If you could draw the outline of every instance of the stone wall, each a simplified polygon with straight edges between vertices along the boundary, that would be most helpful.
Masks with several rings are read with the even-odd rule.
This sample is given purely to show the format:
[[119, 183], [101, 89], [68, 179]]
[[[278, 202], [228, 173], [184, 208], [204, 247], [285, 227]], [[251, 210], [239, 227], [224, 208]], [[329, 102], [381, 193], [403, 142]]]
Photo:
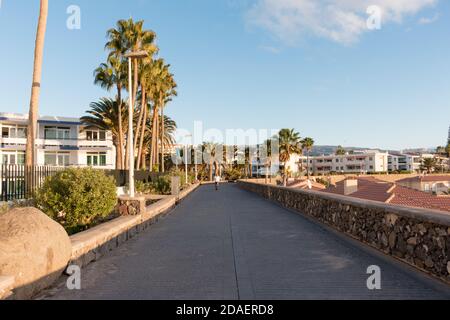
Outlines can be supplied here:
[[383, 252], [450, 283], [450, 214], [437, 211], [417, 209], [390, 205], [372, 201], [368, 201], [337, 195], [325, 194], [320, 192], [299, 190], [240, 181], [239, 185], [243, 189], [257, 193], [268, 199], [276, 202], [287, 208], [292, 209], [311, 217], [327, 225]]
[[118, 213], [122, 216], [133, 216], [141, 214], [145, 212], [146, 208], [146, 198], [144, 197], [136, 197], [132, 198], [128, 196], [120, 196], [118, 200], [118, 203], [117, 207]]

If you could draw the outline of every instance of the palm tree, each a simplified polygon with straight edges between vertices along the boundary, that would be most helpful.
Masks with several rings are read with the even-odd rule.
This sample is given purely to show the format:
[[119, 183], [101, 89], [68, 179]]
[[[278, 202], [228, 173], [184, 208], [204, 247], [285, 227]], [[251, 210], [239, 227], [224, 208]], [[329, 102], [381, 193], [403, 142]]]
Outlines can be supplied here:
[[218, 153], [216, 151], [220, 148], [218, 144], [211, 142], [204, 142], [202, 146], [203, 152], [207, 154], [209, 157], [209, 165], [208, 163], [209, 169], [209, 181], [213, 181], [213, 166], [215, 169], [216, 175], [217, 175], [219, 168], [218, 162], [216, 158], [217, 154]]
[[[145, 159], [147, 154], [151, 152], [151, 147], [153, 134], [152, 129], [153, 129], [152, 124], [152, 120], [151, 122], [152, 117], [148, 117], [146, 123], [145, 138], [144, 136], [143, 147], [141, 153], [141, 168], [145, 168]], [[166, 129], [164, 133], [163, 140], [164, 146], [167, 147], [173, 146], [175, 143], [175, 134], [177, 127], [176, 122], [169, 117], [165, 116], [164, 121], [164, 125]], [[161, 119], [156, 120], [161, 122]]]
[[344, 155], [346, 154], [346, 150], [341, 146], [338, 146], [336, 152], [335, 151], [336, 155]]
[[437, 159], [435, 158], [426, 158], [422, 160], [422, 162], [420, 168], [423, 171], [425, 171], [430, 174], [435, 170], [438, 165]]
[[302, 148], [306, 150], [307, 152], [307, 173], [308, 179], [310, 178], [309, 161], [310, 153], [315, 143], [315, 142], [312, 138], [308, 137], [307, 137], [303, 139], [301, 143], [302, 144]]
[[[143, 21], [134, 22], [131, 18], [127, 20], [119, 20], [117, 23], [115, 28], [108, 30], [107, 35], [109, 40], [105, 46], [110, 52], [109, 57], [115, 57], [119, 59], [125, 64], [125, 55], [127, 52], [146, 51], [149, 55], [149, 57], [153, 56], [158, 50], [154, 43], [156, 35], [153, 31], [143, 29]], [[135, 107], [138, 87], [138, 60], [134, 58], [134, 81], [133, 92], [130, 92], [133, 107]], [[128, 163], [129, 149], [135, 145], [137, 140], [133, 141], [128, 141], [126, 148], [125, 163]], [[141, 107], [140, 119], [142, 119], [144, 110]]]
[[40, 0], [40, 12], [35, 45], [34, 62], [33, 79], [31, 93], [29, 113], [29, 121], [27, 134], [26, 153], [26, 165], [31, 167], [34, 163], [35, 155], [35, 144], [36, 132], [39, 108], [39, 98], [40, 94], [43, 54], [46, 30], [48, 13], [48, 0]]
[[[115, 86], [117, 90], [116, 102], [121, 105], [122, 98], [121, 95], [123, 87], [126, 87], [127, 77], [127, 73], [126, 64], [116, 56], [110, 56], [107, 62], [100, 65], [94, 72], [94, 83], [109, 91]], [[122, 111], [120, 107], [117, 114], [118, 118], [118, 145], [116, 159], [117, 157], [118, 162], [117, 169], [124, 169], [125, 167], [123, 152], [124, 142], [122, 116]]]
[[[165, 127], [164, 122], [159, 122], [165, 118], [163, 109], [166, 104], [171, 101], [172, 97], [177, 95], [176, 87], [177, 86], [174, 80], [174, 76], [169, 72], [170, 65], [166, 65], [163, 59], [158, 59], [153, 63], [151, 72], [149, 72], [147, 82], [149, 84], [148, 93], [150, 99], [153, 103], [153, 118], [152, 125], [154, 129], [152, 129], [153, 133], [151, 160], [152, 166], [158, 163], [158, 154], [161, 153], [161, 171], [165, 171], [164, 164], [164, 143], [161, 143]], [[160, 153], [158, 146], [158, 139], [161, 140], [159, 144], [161, 148]], [[161, 113], [159, 117], [160, 121], [158, 121], [158, 113]]]
[[[81, 118], [82, 124], [94, 126], [102, 129], [107, 130], [112, 132], [114, 146], [118, 149], [120, 147], [119, 142], [119, 137], [121, 133], [119, 127], [119, 113], [121, 109], [126, 111], [121, 113], [122, 117], [122, 122], [125, 126], [127, 123], [128, 115], [126, 103], [122, 101], [120, 108], [117, 101], [113, 99], [109, 98], [103, 98], [96, 102], [92, 102], [90, 105], [90, 110], [86, 111], [88, 115]], [[116, 151], [116, 168], [119, 168], [119, 159]]]
[[294, 154], [302, 154], [302, 151], [300, 134], [294, 131], [294, 129], [282, 129], [279, 133], [280, 162], [284, 163], [284, 167], [283, 182], [284, 186], [287, 186], [288, 167], [287, 164], [290, 160], [291, 156]]

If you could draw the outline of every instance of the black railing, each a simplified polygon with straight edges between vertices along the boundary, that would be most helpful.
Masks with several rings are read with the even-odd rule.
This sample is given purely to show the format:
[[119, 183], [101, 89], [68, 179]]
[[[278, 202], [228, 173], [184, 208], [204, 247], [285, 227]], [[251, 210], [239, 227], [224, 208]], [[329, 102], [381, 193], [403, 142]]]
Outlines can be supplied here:
[[8, 165], [0, 165], [0, 201], [8, 201], [26, 199], [30, 199], [38, 188], [42, 185], [46, 178], [53, 175], [62, 169], [57, 167], [43, 166]]
[[[31, 199], [36, 191], [41, 187], [47, 177], [52, 176], [58, 172], [65, 169], [64, 167], [42, 166], [33, 166], [29, 167], [24, 165], [0, 165], [0, 202], [27, 199]], [[105, 174], [114, 177], [117, 187], [122, 187], [128, 185], [128, 176], [129, 172], [126, 170], [103, 170]], [[147, 171], [135, 171], [135, 181], [149, 182], [157, 180], [156, 179], [165, 174], [157, 173], [151, 173]]]

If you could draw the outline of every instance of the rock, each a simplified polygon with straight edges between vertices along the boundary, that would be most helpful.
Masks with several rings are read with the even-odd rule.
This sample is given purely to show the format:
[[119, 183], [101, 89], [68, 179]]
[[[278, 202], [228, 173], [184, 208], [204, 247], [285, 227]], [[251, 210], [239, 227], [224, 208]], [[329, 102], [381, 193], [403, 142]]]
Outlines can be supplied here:
[[447, 233], [445, 229], [441, 228], [437, 228], [436, 231], [437, 235], [441, 237], [443, 237], [447, 236]]
[[418, 232], [423, 236], [427, 231], [426, 227], [422, 224], [418, 224], [420, 225], [417, 225]]
[[397, 241], [397, 236], [395, 232], [391, 232], [389, 236], [389, 246], [391, 249], [395, 248]]
[[408, 245], [414, 246], [417, 245], [417, 238], [415, 237], [411, 237], [413, 238], [409, 238], [407, 241]]
[[450, 276], [450, 261], [448, 261], [447, 264], [447, 271]]
[[447, 230], [447, 234], [450, 235], [450, 226]]
[[0, 275], [5, 276], [15, 276], [14, 293], [16, 299], [28, 299], [41, 290], [51, 285], [56, 280], [57, 280], [66, 268], [70, 258], [72, 249], [70, 239], [63, 227], [51, 219], [39, 210], [34, 208], [18, 208], [10, 211], [0, 216]]
[[388, 239], [384, 233], [381, 236], [381, 242], [385, 248], [386, 247], [390, 244], [389, 243]]
[[387, 214], [386, 217], [386, 224], [391, 227], [395, 225], [399, 217], [397, 215], [393, 214]]
[[429, 257], [428, 257], [425, 262], [426, 267], [431, 268], [435, 265], [434, 264], [433, 260]]

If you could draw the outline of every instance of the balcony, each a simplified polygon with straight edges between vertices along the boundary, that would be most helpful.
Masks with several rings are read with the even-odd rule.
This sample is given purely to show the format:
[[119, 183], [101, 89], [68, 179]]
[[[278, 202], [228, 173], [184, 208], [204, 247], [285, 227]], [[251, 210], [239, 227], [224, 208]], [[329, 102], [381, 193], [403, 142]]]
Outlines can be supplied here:
[[39, 146], [51, 147], [58, 148], [63, 147], [67, 147], [76, 149], [85, 148], [112, 148], [113, 144], [112, 140], [108, 139], [104, 141], [94, 141], [75, 139], [41, 139], [36, 140], [36, 144]]

